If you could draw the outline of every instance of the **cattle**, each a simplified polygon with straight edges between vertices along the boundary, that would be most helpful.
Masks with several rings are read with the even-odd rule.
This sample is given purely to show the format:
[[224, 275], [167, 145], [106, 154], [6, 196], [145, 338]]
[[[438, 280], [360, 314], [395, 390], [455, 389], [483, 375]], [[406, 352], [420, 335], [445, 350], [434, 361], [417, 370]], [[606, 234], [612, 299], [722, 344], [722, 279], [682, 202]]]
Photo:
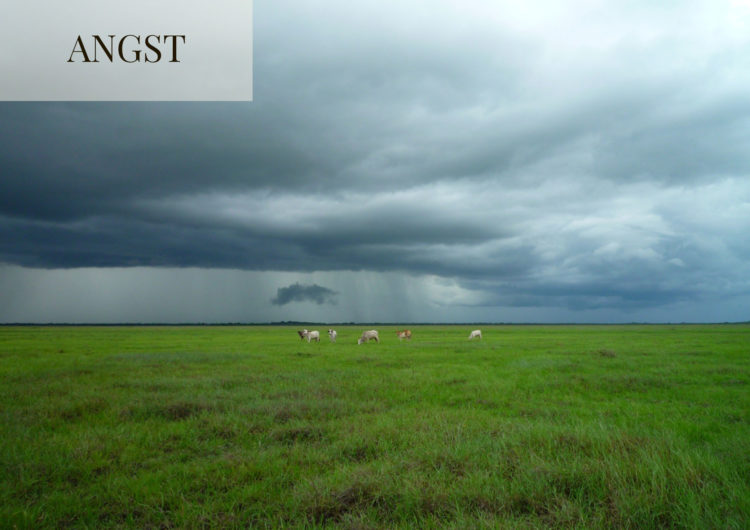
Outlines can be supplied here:
[[379, 344], [379, 336], [377, 330], [370, 330], [368, 331], [364, 331], [361, 336], [358, 340], [359, 345], [373, 339]]
[[410, 340], [412, 335], [411, 331], [407, 329], [407, 330], [396, 331], [396, 333], [400, 341], [404, 339]]
[[471, 332], [468, 338], [468, 340], [471, 340], [475, 338], [479, 338], [481, 341], [482, 335], [482, 334], [481, 330], [477, 329], [472, 331]]
[[336, 341], [337, 333], [335, 330], [331, 329], [329, 329], [328, 332], [329, 337], [331, 342], [335, 343]]
[[312, 340], [318, 342], [320, 341], [320, 336], [319, 331], [315, 330], [311, 331], [305, 330], [303, 330], [304, 334], [304, 336], [307, 340], [309, 344]]

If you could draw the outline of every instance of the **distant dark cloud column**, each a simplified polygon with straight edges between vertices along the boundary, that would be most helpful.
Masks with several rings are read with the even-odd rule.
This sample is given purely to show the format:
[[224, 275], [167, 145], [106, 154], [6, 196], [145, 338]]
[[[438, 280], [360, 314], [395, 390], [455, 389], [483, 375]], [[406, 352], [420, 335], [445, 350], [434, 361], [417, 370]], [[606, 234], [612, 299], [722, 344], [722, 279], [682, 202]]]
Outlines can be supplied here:
[[282, 306], [292, 302], [297, 302], [312, 301], [319, 305], [326, 304], [330, 304], [335, 305], [337, 292], [328, 288], [316, 284], [308, 285], [303, 285], [295, 283], [286, 287], [279, 288], [277, 291], [277, 296], [271, 300], [271, 304]]

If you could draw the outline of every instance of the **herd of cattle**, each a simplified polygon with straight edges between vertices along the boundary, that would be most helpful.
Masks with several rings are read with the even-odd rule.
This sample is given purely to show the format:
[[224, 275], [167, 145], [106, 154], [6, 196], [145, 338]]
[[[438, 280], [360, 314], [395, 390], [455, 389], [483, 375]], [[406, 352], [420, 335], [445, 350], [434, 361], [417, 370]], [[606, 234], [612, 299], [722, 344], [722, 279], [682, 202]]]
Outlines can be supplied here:
[[[307, 339], [308, 343], [312, 341], [320, 342], [320, 332], [316, 330], [310, 330], [304, 329], [297, 332], [301, 340]], [[369, 330], [363, 332], [356, 343], [361, 344], [373, 340], [378, 343], [380, 342], [379, 335], [377, 330]], [[400, 341], [404, 339], [411, 340], [412, 334], [410, 329], [395, 331]], [[467, 340], [472, 340], [475, 338], [482, 339], [482, 334], [481, 330], [472, 330]], [[336, 330], [332, 329], [328, 329], [328, 334], [331, 342], [335, 343], [337, 336]]]

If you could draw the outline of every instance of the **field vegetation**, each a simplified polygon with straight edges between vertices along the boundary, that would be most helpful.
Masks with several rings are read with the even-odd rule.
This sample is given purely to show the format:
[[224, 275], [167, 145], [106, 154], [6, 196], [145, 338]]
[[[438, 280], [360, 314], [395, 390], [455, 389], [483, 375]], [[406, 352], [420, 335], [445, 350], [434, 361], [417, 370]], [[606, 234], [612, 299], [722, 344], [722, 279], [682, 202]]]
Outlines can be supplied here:
[[351, 528], [750, 528], [750, 325], [632, 326], [483, 326], [483, 341], [466, 341], [472, 326], [415, 326], [412, 341], [399, 342], [392, 327], [379, 327], [382, 344], [355, 344], [360, 332], [371, 327], [338, 327], [338, 343], [330, 344], [321, 325], [321, 343], [302, 342], [292, 327], [0, 327], [0, 525], [7, 528], [235, 528], [324, 527]]

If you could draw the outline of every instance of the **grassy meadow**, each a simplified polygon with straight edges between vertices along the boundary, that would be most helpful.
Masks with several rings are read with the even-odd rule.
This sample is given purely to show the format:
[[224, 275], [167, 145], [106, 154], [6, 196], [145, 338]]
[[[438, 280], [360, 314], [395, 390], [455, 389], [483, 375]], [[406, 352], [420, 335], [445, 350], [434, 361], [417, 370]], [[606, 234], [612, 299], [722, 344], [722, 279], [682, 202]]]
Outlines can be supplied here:
[[750, 325], [633, 326], [484, 326], [482, 342], [465, 340], [473, 326], [415, 326], [412, 342], [398, 342], [392, 327], [379, 327], [382, 344], [355, 344], [363, 327], [338, 327], [338, 344], [330, 344], [322, 325], [320, 344], [301, 342], [292, 327], [0, 327], [0, 525], [4, 528], [281, 528], [285, 527], [388, 528], [750, 528]]

